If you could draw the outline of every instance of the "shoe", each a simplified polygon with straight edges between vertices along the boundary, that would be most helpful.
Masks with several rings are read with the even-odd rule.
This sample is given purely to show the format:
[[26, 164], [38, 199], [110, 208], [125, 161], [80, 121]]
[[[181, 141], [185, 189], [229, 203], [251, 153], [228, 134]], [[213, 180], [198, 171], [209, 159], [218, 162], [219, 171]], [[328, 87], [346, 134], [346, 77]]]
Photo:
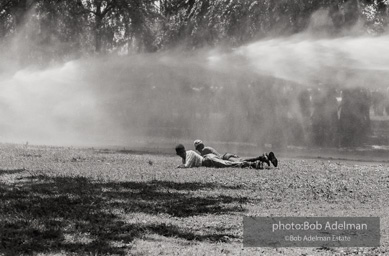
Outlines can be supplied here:
[[261, 155], [263, 156], [259, 156], [259, 160], [266, 163], [269, 167], [270, 165], [269, 157], [265, 154]]
[[268, 156], [268, 158], [270, 161], [274, 166], [275, 167], [277, 167], [278, 163], [278, 162], [277, 158], [276, 158], [274, 153], [272, 152], [270, 152]]

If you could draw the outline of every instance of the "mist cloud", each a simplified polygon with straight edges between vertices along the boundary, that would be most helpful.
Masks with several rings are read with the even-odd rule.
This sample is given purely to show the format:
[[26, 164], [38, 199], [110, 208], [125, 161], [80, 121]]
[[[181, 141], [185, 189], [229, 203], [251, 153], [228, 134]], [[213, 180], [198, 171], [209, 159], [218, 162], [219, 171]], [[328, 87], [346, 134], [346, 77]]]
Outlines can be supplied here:
[[[351, 35], [336, 37], [311, 32], [314, 28], [331, 26], [324, 17], [308, 28], [307, 32], [287, 37], [268, 38], [233, 49], [215, 48], [189, 52], [175, 51], [127, 56], [109, 56], [75, 60], [48, 68], [40, 69], [7, 67], [7, 55], [3, 53], [2, 72], [0, 79], [0, 100], [1, 110], [0, 135], [1, 141], [8, 142], [71, 145], [112, 145], [137, 146], [160, 140], [171, 143], [184, 139], [191, 141], [198, 138], [214, 141], [247, 142], [260, 145], [268, 142], [270, 137], [279, 137], [280, 129], [288, 129], [280, 120], [281, 116], [303, 120], [297, 101], [300, 90], [321, 86], [377, 88], [386, 89], [389, 70], [389, 36]], [[268, 114], [275, 111], [281, 113], [279, 118]]]

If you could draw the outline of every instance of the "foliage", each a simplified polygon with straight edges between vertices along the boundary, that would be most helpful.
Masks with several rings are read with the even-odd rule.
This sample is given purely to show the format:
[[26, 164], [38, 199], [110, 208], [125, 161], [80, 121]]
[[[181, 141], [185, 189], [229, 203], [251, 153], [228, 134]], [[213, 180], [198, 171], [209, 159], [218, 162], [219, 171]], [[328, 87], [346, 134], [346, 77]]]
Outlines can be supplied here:
[[16, 36], [26, 39], [30, 47], [26, 52], [34, 52], [32, 58], [40, 57], [52, 60], [69, 57], [69, 55], [89, 54], [116, 51], [125, 54], [135, 51], [150, 52], [182, 45], [193, 48], [219, 44], [240, 45], [252, 40], [273, 35], [285, 35], [301, 32], [309, 25], [312, 14], [321, 9], [327, 8], [333, 24], [333, 32], [337, 33], [343, 29], [352, 26], [360, 19], [365, 25], [368, 31], [381, 34], [385, 29], [388, 22], [388, 0], [339, 1], [317, 0], [265, 1], [231, 0], [226, 1], [194, 0], [179, 1], [175, 0], [79, 0], [75, 1], [55, 0], [7, 0], [0, 3], [0, 37], [3, 41]]

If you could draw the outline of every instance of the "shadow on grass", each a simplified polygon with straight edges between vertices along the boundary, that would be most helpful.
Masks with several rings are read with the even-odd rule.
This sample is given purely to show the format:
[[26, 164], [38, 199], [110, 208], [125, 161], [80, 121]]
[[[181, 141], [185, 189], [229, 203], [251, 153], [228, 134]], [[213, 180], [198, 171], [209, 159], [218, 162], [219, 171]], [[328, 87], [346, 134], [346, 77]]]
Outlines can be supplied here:
[[0, 170], [0, 175], [14, 174], [18, 173], [23, 172], [26, 170], [24, 169], [16, 169], [12, 170]]
[[123, 222], [121, 214], [126, 213], [146, 213], [154, 215], [162, 213], [177, 217], [187, 217], [204, 214], [217, 214], [244, 211], [240, 204], [247, 202], [247, 198], [237, 198], [226, 196], [215, 197], [204, 194], [194, 196], [191, 192], [202, 189], [206, 186], [212, 189], [213, 184], [193, 183], [179, 183], [162, 181], [110, 183], [100, 182], [92, 182], [82, 177], [55, 177], [37, 176], [31, 178], [23, 183], [12, 185], [0, 184], [0, 196], [2, 200], [0, 207], [0, 253], [7, 255], [34, 254], [42, 252], [63, 252], [81, 254], [125, 254], [130, 248], [130, 243], [136, 238], [141, 238], [147, 234], [158, 234], [163, 236], [202, 241], [207, 240], [211, 242], [225, 242], [226, 238], [237, 238], [234, 236], [216, 231], [211, 234], [199, 235], [190, 230], [184, 230], [177, 226], [160, 223], [139, 223], [131, 224]]

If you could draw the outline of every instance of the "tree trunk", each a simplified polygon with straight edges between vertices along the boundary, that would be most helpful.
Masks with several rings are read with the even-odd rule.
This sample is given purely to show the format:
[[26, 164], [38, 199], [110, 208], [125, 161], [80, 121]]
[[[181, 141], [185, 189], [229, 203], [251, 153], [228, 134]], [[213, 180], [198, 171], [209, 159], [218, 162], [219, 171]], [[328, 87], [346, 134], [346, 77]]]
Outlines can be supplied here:
[[99, 53], [101, 52], [102, 44], [102, 35], [101, 31], [102, 21], [102, 17], [97, 15], [94, 17], [96, 18], [95, 29], [95, 50], [98, 54]]
[[26, 13], [27, 13], [27, 0], [21, 0], [20, 2], [19, 0], [16, 6], [14, 14], [15, 20], [15, 25], [16, 29], [18, 29], [23, 25]]

